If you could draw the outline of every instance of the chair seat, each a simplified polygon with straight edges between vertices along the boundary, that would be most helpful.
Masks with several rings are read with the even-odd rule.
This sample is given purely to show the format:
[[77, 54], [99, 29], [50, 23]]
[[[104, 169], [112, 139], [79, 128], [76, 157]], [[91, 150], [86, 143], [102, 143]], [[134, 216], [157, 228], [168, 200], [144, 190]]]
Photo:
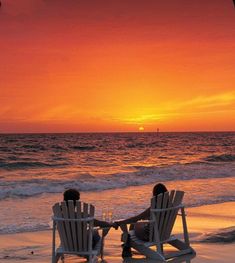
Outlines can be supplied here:
[[[143, 244], [144, 246], [149, 247], [156, 245], [157, 245], [157, 242], [152, 242], [144, 241], [140, 239], [135, 235], [135, 231], [133, 230], [131, 230], [127, 233], [130, 235], [131, 239], [132, 240], [139, 244]], [[169, 239], [162, 241], [159, 242], [162, 244], [167, 243], [173, 241], [177, 240], [177, 239], [173, 234]]]

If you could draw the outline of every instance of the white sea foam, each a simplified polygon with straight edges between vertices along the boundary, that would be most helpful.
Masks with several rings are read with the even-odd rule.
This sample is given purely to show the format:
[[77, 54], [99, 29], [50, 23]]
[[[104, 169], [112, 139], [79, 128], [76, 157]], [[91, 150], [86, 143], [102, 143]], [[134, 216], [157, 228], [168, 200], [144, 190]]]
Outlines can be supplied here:
[[[153, 166], [136, 166], [134, 171], [120, 173], [100, 175], [94, 176], [88, 173], [79, 174], [75, 177], [71, 175], [71, 179], [39, 179], [35, 178], [15, 181], [13, 180], [7, 181], [6, 178], [2, 179], [0, 183], [0, 199], [3, 199], [11, 197], [20, 197], [24, 198], [45, 193], [59, 193], [68, 188], [77, 188], [83, 191], [101, 191], [103, 190], [121, 188], [131, 186], [135, 186], [149, 184], [160, 181], [165, 182], [169, 181], [184, 180], [218, 178], [235, 177], [235, 163], [231, 163], [217, 164], [216, 167], [212, 164], [199, 163], [195, 164], [180, 164], [157, 167]], [[69, 173], [67, 178], [70, 178]]]
[[33, 223], [26, 225], [28, 224], [23, 225], [15, 224], [5, 226], [1, 226], [0, 229], [0, 234], [9, 234], [25, 232], [34, 232], [46, 230], [49, 230], [51, 227], [49, 223], [39, 223], [31, 224]]

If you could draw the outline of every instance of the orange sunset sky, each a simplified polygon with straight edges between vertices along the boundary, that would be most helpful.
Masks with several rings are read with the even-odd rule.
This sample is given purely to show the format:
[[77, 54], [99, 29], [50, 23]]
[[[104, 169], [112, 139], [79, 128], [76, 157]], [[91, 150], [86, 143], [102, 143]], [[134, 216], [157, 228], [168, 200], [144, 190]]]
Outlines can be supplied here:
[[57, 132], [138, 131], [139, 127], [143, 127], [145, 131], [181, 131], [212, 131], [235, 130], [235, 11], [232, 0], [76, 0], [1, 0], [0, 21], [0, 132]]

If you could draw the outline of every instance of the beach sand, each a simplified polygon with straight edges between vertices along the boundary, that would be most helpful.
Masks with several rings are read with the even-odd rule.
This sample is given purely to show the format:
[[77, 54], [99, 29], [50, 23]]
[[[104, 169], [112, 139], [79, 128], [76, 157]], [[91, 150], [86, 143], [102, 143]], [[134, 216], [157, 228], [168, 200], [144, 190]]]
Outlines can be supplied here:
[[[191, 261], [187, 261], [187, 263], [205, 263], [210, 262], [217, 263], [233, 263], [235, 259], [234, 243], [219, 242], [215, 243], [199, 242], [204, 239], [207, 233], [213, 233], [219, 229], [222, 229], [235, 226], [235, 202], [220, 203], [222, 204], [209, 205], [187, 209], [187, 218], [188, 226], [191, 238], [193, 241], [192, 246], [197, 253], [196, 257], [192, 257]], [[52, 235], [51, 231], [43, 231], [41, 232], [34, 232], [14, 234], [2, 235], [0, 237], [0, 262], [18, 262], [22, 260], [24, 262], [38, 262], [42, 263], [51, 262], [51, 251]], [[121, 255], [121, 244], [120, 239], [121, 231], [111, 229], [105, 241], [105, 260], [107, 263], [136, 262], [144, 262], [149, 263], [154, 261], [145, 260], [141, 255], [135, 254], [133, 255], [133, 259], [122, 260]], [[76, 257], [66, 257], [66, 262], [84, 262], [84, 260], [80, 260]], [[175, 230], [177, 233], [180, 228], [180, 222], [177, 222]], [[183, 256], [178, 262], [186, 262], [186, 260]]]

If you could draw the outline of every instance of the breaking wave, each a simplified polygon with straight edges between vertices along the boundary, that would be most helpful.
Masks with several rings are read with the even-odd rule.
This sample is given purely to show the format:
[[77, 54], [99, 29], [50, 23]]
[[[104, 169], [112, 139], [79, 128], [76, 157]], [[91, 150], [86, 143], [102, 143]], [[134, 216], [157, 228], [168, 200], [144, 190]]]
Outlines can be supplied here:
[[30, 232], [34, 232], [38, 231], [49, 230], [51, 227], [49, 223], [38, 223], [34, 224], [29, 224], [21, 225], [21, 226], [16, 224], [12, 225], [8, 225], [6, 226], [0, 227], [0, 234], [11, 234], [15, 233]]
[[133, 186], [145, 185], [161, 181], [163, 182], [181, 180], [181, 181], [197, 179], [224, 178], [234, 177], [234, 173], [232, 172], [235, 168], [233, 164], [226, 164], [218, 166], [214, 169], [210, 169], [209, 164], [201, 164], [199, 169], [197, 164], [188, 164], [186, 165], [181, 164], [171, 165], [159, 167], [157, 166], [134, 166], [134, 170], [127, 172], [122, 172], [110, 174], [105, 174], [95, 175], [88, 173], [81, 173], [76, 175], [70, 176], [68, 171], [66, 178], [60, 178], [60, 175], [56, 176], [52, 179], [48, 178], [42, 179], [36, 177], [36, 174], [33, 178], [23, 179], [14, 181], [0, 180], [0, 199], [3, 199], [11, 197], [28, 197], [45, 193], [59, 193], [68, 188], [77, 188], [83, 191], [101, 191], [111, 189], [121, 188]]

